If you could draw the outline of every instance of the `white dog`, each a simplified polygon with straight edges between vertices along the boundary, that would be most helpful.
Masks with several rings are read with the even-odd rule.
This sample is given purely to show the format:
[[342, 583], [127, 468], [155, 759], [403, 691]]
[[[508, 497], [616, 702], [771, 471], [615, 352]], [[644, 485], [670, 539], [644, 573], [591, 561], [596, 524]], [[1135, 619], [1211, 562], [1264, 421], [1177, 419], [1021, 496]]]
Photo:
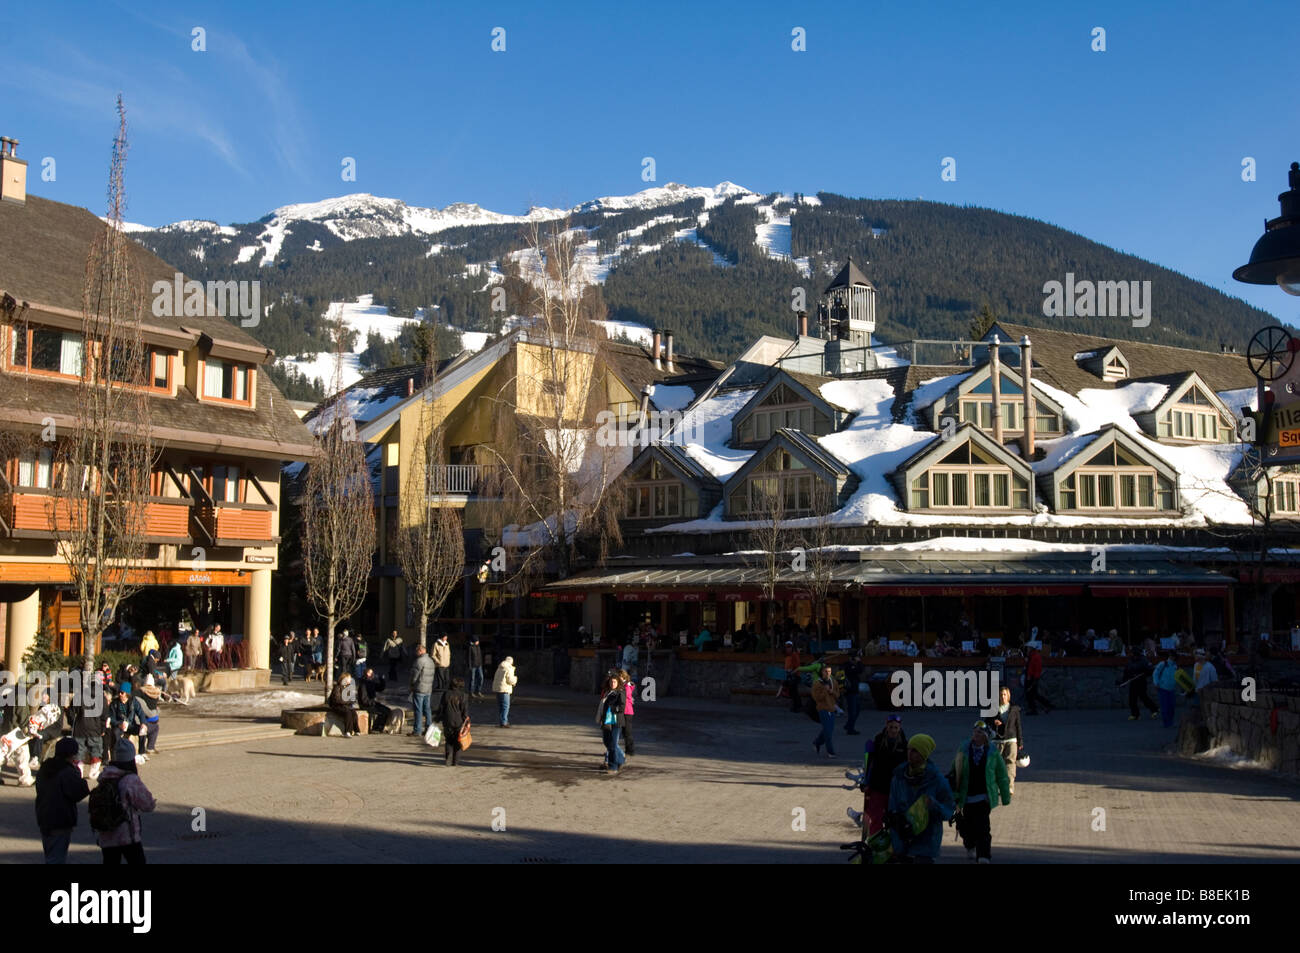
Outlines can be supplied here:
[[0, 738], [0, 768], [9, 765], [15, 766], [19, 774], [19, 782], [21, 786], [30, 786], [35, 783], [31, 771], [31, 763], [29, 747], [30, 736], [20, 727], [12, 730]]

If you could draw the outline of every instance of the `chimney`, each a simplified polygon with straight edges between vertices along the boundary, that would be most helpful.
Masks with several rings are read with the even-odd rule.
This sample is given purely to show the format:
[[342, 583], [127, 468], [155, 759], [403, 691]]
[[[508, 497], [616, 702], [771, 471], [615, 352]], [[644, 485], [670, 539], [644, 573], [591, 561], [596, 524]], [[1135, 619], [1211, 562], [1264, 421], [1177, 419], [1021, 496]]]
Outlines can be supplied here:
[[0, 137], [0, 200], [12, 202], [16, 204], [26, 204], [27, 163], [17, 158], [15, 152], [18, 140], [7, 137]]
[[664, 333], [666, 340], [666, 371], [669, 373], [675, 373], [673, 343], [673, 331], [665, 328]]
[[1024, 399], [1024, 437], [1022, 445], [1023, 458], [1031, 462], [1035, 453], [1036, 402], [1032, 394], [1032, 351], [1030, 338], [1026, 335], [1021, 338], [1021, 364]]
[[994, 333], [990, 345], [990, 362], [991, 370], [993, 434], [995, 440], [1000, 446], [1003, 442], [1003, 429], [1001, 411], [1001, 407], [999, 337]]
[[633, 446], [648, 446], [650, 441], [650, 408], [651, 385], [647, 384], [642, 389], [638, 418], [635, 423], [636, 434], [633, 442]]
[[808, 336], [808, 317], [806, 311], [798, 311], [798, 332], [799, 336]]
[[651, 352], [654, 363], [655, 369], [662, 369], [661, 352], [661, 332], [658, 328], [653, 331]]
[[414, 390], [414, 381], [413, 377], [408, 377], [407, 384], [407, 397], [413, 396]]

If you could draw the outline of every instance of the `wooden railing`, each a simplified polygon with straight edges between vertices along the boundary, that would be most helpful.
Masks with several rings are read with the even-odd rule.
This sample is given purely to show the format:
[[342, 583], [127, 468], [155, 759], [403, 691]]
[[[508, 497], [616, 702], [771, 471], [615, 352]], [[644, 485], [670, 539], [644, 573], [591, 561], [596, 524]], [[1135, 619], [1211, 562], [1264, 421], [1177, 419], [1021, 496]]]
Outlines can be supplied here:
[[440, 465], [431, 467], [429, 477], [429, 491], [430, 495], [451, 494], [478, 495], [489, 477], [495, 474], [497, 468], [492, 466], [478, 465]]
[[214, 503], [204, 502], [195, 507], [195, 518], [211, 540], [227, 540], [261, 542], [268, 542], [273, 539], [272, 526], [273, 508], [264, 504]]

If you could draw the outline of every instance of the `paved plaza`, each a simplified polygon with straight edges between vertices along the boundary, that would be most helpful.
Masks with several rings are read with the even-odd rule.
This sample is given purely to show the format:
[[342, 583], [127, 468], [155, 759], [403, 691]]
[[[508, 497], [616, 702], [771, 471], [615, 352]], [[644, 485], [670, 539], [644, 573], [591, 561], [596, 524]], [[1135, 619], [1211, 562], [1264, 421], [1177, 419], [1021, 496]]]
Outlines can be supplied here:
[[[473, 702], [474, 744], [457, 769], [443, 767], [441, 754], [408, 735], [321, 739], [274, 732], [267, 717], [240, 717], [238, 696], [223, 697], [221, 712], [200, 716], [165, 708], [160, 753], [139, 770], [160, 805], [144, 822], [146, 851], [152, 863], [401, 862], [573, 863], [580, 862], [841, 862], [838, 845], [858, 836], [844, 809], [862, 806], [860, 793], [842, 789], [844, 770], [860, 762], [862, 744], [884, 719], [879, 711], [864, 711], [856, 739], [835, 733], [840, 761], [814, 758], [815, 723], [778, 705], [746, 705], [677, 698], [638, 704], [633, 726], [637, 754], [617, 778], [598, 771], [603, 749], [594, 722], [596, 699], [562, 689], [521, 686], [508, 730], [495, 727], [495, 700]], [[1174, 735], [1151, 720], [1128, 723], [1125, 711], [1063, 711], [1026, 720], [1032, 766], [1019, 772], [1013, 804], [993, 812], [994, 863], [1165, 863], [1300, 860], [1300, 785], [1261, 771], [1175, 757], [1163, 751]], [[18, 788], [9, 775], [0, 791], [0, 857], [9, 862], [38, 862], [41, 858], [30, 789]], [[931, 733], [940, 744], [934, 758], [944, 770], [974, 718], [965, 712], [904, 712], [905, 731]], [[70, 861], [98, 863], [83, 805]], [[946, 828], [942, 862], [966, 862], [952, 829]], [[207, 830], [194, 831], [195, 808], [202, 808]], [[1097, 807], [1105, 810], [1105, 830], [1094, 830]], [[198, 745], [223, 734], [234, 743]], [[795, 830], [801, 808], [806, 829]]]

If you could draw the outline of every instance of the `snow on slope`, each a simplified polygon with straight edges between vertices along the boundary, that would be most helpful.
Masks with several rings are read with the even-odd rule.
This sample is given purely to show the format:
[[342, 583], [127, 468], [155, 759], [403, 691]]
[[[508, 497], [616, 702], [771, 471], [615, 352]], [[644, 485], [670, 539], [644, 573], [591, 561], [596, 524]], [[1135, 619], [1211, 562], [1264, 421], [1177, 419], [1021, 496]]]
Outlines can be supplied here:
[[[361, 295], [353, 302], [345, 303], [341, 302], [331, 303], [324, 316], [331, 321], [342, 320], [345, 326], [357, 332], [357, 347], [364, 350], [369, 332], [377, 332], [387, 341], [394, 340], [400, 333], [402, 327], [413, 319], [389, 315], [386, 307], [373, 305], [373, 295]], [[334, 392], [338, 387], [348, 387], [362, 377], [359, 352], [341, 354], [342, 366], [338, 367], [337, 354], [330, 352], [320, 353], [280, 359], [280, 363], [324, 384], [326, 392]]]
[[725, 181], [713, 187], [691, 187], [674, 182], [661, 187], [652, 187], [632, 195], [622, 196], [605, 196], [578, 205], [572, 210], [575, 214], [596, 211], [620, 211], [630, 209], [648, 209], [681, 202], [693, 198], [702, 198], [706, 209], [721, 204], [730, 198], [748, 197], [755, 194], [741, 186]]
[[768, 257], [793, 262], [803, 275], [811, 278], [811, 266], [808, 258], [792, 259], [791, 219], [789, 214], [780, 215], [770, 206], [759, 205], [758, 210], [761, 220], [755, 228], [755, 242], [764, 249]]

